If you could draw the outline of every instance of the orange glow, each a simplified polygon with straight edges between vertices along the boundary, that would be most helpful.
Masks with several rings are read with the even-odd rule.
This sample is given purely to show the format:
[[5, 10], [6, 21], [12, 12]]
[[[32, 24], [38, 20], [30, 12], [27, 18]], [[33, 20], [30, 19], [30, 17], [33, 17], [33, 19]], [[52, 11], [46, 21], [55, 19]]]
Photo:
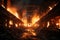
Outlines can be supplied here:
[[47, 29], [50, 25], [50, 22], [48, 20], [47, 25]]
[[60, 28], [60, 23], [56, 23], [56, 27], [57, 25], [59, 30]]
[[58, 19], [58, 23], [57, 21], [56, 26], [58, 26], [58, 29], [60, 29], [60, 19]]
[[11, 28], [11, 25], [9, 25], [9, 28]]
[[35, 15], [32, 16], [31, 23], [26, 22], [29, 21], [27, 19], [27, 15], [26, 17], [27, 10], [25, 8], [22, 12], [22, 18], [20, 18], [17, 12], [17, 8], [12, 6], [10, 0], [8, 0], [7, 5], [7, 11], [8, 11], [15, 16], [20, 20], [23, 22], [23, 26], [26, 27], [31, 27], [35, 25], [35, 23], [39, 21], [40, 19], [39, 15], [37, 15], [38, 11], [39, 10], [36, 10], [32, 13]]
[[19, 18], [16, 8], [12, 7], [8, 7], [7, 9], [8, 11], [19, 19]]
[[40, 20], [40, 19], [39, 15], [35, 14], [34, 14], [31, 21], [32, 21], [32, 25], [33, 25]]
[[18, 27], [18, 24], [15, 24], [16, 27]]
[[[22, 24], [26, 27], [32, 27], [35, 23], [39, 21], [40, 19], [39, 15], [36, 14], [35, 13], [32, 17], [31, 23], [29, 23], [27, 22], [27, 18], [24, 14], [23, 17], [20, 19], [16, 9], [12, 7], [10, 7], [6, 9], [8, 10], [8, 11], [19, 19], [25, 24]], [[24, 11], [23, 13], [25, 13]]]
[[33, 26], [29, 23], [28, 26], [29, 27]]
[[33, 28], [38, 28], [40, 25], [37, 23], [36, 22], [33, 26], [35, 27]]
[[49, 9], [52, 10], [52, 7], [49, 6]]
[[26, 31], [28, 31], [31, 35], [36, 36], [35, 30], [31, 29], [26, 29]]
[[35, 15], [32, 16], [31, 23], [26, 22], [29, 21], [27, 19], [27, 15], [26, 17], [27, 10], [25, 8], [22, 12], [22, 18], [20, 18], [17, 12], [18, 9], [17, 8], [12, 6], [10, 2], [10, 0], [8, 0], [7, 5], [7, 11], [8, 11], [15, 16], [20, 20], [23, 22], [23, 26], [26, 27], [31, 27], [35, 25], [37, 21], [38, 22], [40, 20], [40, 16], [38, 14], [37, 16], [38, 10], [36, 10], [32, 13]]
[[36, 36], [36, 34], [34, 32], [30, 33], [29, 32], [27, 33], [25, 32], [23, 33], [21, 38], [26, 38], [32, 36], [30, 35]]
[[59, 20], [59, 28], [60, 26], [60, 18]]
[[23, 32], [25, 33], [23, 33], [21, 38], [25, 38], [30, 37], [31, 34], [29, 33]]
[[36, 36], [36, 33], [35, 32], [31, 32], [33, 36]]
[[22, 11], [22, 16], [25, 17], [27, 12], [25, 9]]
[[27, 27], [27, 19], [26, 14], [26, 10], [23, 10], [22, 12], [22, 16], [21, 21], [22, 21], [24, 26]]
[[57, 27], [59, 24], [60, 23], [56, 23]]
[[[27, 21], [27, 17], [24, 16], [24, 18], [22, 18], [22, 22], [23, 22], [25, 27], [33, 27], [31, 26], [35, 27], [34, 26], [40, 19], [39, 15], [36, 14], [38, 13], [34, 13], [33, 17], [32, 15], [31, 23], [28, 23]], [[22, 13], [26, 13], [26, 11], [25, 11]]]
[[12, 27], [13, 23], [13, 21], [11, 19], [9, 22], [9, 28]]
[[28, 28], [30, 29], [26, 29], [26, 31], [31, 32], [35, 30]]
[[23, 20], [22, 18], [22, 22], [25, 24], [23, 24], [26, 28], [27, 26], [27, 19], [25, 17]]
[[6, 7], [2, 4], [1, 6], [4, 8]]
[[60, 18], [59, 21], [58, 19], [59, 23], [55, 24], [58, 26], [59, 26], [59, 30], [60, 29]]
[[8, 11], [19, 19], [19, 16], [17, 12], [17, 8], [12, 6], [11, 7], [11, 3], [10, 0], [8, 0], [7, 5], [7, 11]]
[[13, 21], [11, 19], [9, 22], [10, 25], [13, 25]]
[[[35, 25], [36, 27], [35, 23], [36, 25], [36, 21], [37, 23], [40, 19], [38, 15], [34, 14], [32, 18], [31, 23], [29, 23], [27, 22], [27, 18], [23, 19], [22, 22], [23, 22], [25, 27], [31, 27]], [[38, 25], [37, 24], [37, 26], [38, 26]]]

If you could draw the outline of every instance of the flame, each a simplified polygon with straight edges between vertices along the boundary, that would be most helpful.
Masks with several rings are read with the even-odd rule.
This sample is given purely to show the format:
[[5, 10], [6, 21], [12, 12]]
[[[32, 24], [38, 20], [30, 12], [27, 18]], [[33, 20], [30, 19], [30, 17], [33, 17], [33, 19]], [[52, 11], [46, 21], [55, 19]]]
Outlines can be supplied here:
[[27, 18], [24, 14], [23, 17], [20, 19], [18, 13], [15, 11], [17, 11], [16, 8], [10, 7], [6, 9], [12, 14], [22, 21], [24, 26], [27, 27], [32, 27], [35, 23], [39, 21], [40, 19], [39, 15], [35, 14], [34, 14], [32, 18], [31, 23], [29, 23], [27, 22]]
[[35, 15], [32, 16], [31, 23], [26, 22], [28, 21], [27, 18], [26, 13], [28, 12], [24, 9], [22, 12], [22, 18], [19, 18], [19, 16], [17, 12], [17, 8], [13, 6], [11, 6], [11, 4], [10, 0], [8, 0], [7, 5], [7, 10], [12, 14], [17, 17], [17, 18], [23, 22], [23, 26], [26, 27], [33, 27], [31, 26], [36, 25], [34, 24], [40, 20], [40, 18], [38, 14], [37, 16], [38, 11], [36, 10], [32, 13]]
[[60, 26], [60, 18], [59, 20], [59, 28]]
[[26, 13], [26, 11], [23, 12], [25, 15], [23, 15], [22, 22], [23, 22], [25, 27], [31, 27], [35, 25], [37, 21], [38, 22], [40, 20], [40, 16], [38, 15], [36, 14], [38, 13], [34, 13], [33, 17], [32, 15], [31, 23], [26, 22], [28, 21], [26, 15], [25, 17]]
[[36, 36], [36, 33], [35, 32], [31, 32], [33, 36]]
[[22, 20], [24, 26], [27, 27], [27, 20], [28, 19], [24, 18]]
[[40, 19], [39, 15], [35, 14], [34, 14], [32, 18], [32, 25], [33, 25], [40, 20]]
[[22, 15], [22, 21], [24, 26], [27, 27], [27, 19], [26, 14], [26, 10], [23, 10]]
[[56, 23], [57, 27], [59, 24], [60, 23]]
[[28, 17], [21, 18], [23, 19], [22, 22], [23, 22], [25, 27], [31, 27], [35, 25], [37, 21], [38, 22], [40, 19], [39, 15], [35, 14], [32, 16], [31, 23], [26, 22], [28, 21], [27, 18]]
[[28, 28], [30, 29], [26, 29], [26, 31], [28, 31], [31, 35], [36, 36], [36, 34], [35, 30]]
[[11, 2], [10, 1], [12, 0], [7, 0], [7, 11], [8, 11], [19, 19], [19, 16], [17, 12], [17, 8], [12, 6], [11, 7]]
[[8, 11], [19, 19], [19, 18], [16, 8], [12, 7], [8, 7], [7, 9]]

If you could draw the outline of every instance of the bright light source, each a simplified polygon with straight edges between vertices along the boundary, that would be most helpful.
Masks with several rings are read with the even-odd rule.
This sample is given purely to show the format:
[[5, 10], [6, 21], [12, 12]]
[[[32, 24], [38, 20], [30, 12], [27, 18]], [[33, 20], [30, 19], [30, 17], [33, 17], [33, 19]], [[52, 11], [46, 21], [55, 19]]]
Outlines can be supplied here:
[[49, 9], [52, 10], [52, 7], [49, 6]]
[[47, 29], [50, 25], [50, 22], [48, 20], [47, 25]]
[[4, 5], [0, 5], [4, 8], [6, 7]]
[[[35, 27], [33, 25], [40, 20], [40, 15], [38, 15], [38, 10], [37, 9], [32, 13], [35, 15], [31, 16], [32, 20], [31, 18], [31, 23], [29, 25], [26, 14], [27, 12], [27, 10], [25, 9], [22, 10], [22, 18], [20, 18], [17, 11], [19, 10], [15, 7], [13, 6], [11, 6], [11, 4], [10, 0], [8, 0], [7, 7], [7, 11], [8, 11], [15, 16], [20, 20], [23, 22], [23, 26], [26, 27], [33, 27], [31, 26]], [[19, 26], [21, 25], [19, 24], [18, 24]], [[11, 23], [10, 22], [10, 24], [11, 24]], [[17, 25], [16, 26], [17, 28]], [[38, 26], [39, 26], [39, 25], [38, 24]]]
[[32, 35], [36, 36], [36, 33], [35, 32], [31, 32], [32, 34]]
[[32, 27], [32, 26], [29, 22], [28, 27]]
[[33, 25], [35, 27], [39, 27], [39, 24], [37, 23]]
[[60, 23], [56, 23], [57, 27], [59, 24]]
[[9, 22], [9, 25], [13, 25], [13, 21], [11, 19]]
[[16, 9], [12, 7], [6, 9], [8, 10], [8, 11], [19, 19], [19, 17]]
[[15, 24], [16, 27], [18, 27], [18, 24]]

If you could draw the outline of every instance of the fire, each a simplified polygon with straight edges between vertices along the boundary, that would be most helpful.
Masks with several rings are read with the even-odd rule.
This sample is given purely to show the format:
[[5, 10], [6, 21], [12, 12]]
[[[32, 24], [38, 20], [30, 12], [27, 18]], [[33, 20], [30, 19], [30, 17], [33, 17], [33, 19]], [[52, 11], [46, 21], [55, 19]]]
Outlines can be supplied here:
[[8, 11], [19, 19], [19, 18], [16, 8], [12, 7], [8, 7], [7, 9]]
[[24, 14], [23, 17], [20, 19], [16, 9], [12, 7], [10, 7], [6, 9], [8, 10], [8, 11], [15, 16], [22, 21], [24, 26], [27, 27], [32, 27], [35, 23], [39, 21], [40, 19], [39, 15], [35, 14], [33, 16], [31, 20], [31, 23], [29, 23], [27, 22], [27, 18]]
[[33, 25], [40, 20], [40, 19], [39, 15], [35, 14], [34, 14], [31, 21], [32, 21], [32, 25]]
[[[9, 28], [13, 25], [13, 21], [11, 19], [9, 22]], [[6, 26], [7, 26], [7, 25], [6, 24]]]
[[27, 18], [22, 18], [23, 25], [26, 27], [27, 27]]
[[11, 0], [7, 0], [7, 11], [8, 11], [19, 19], [19, 16], [17, 12], [17, 8], [12, 6], [11, 4]]
[[28, 17], [25, 18], [21, 18], [23, 19], [22, 22], [23, 22], [25, 27], [31, 27], [36, 25], [36, 24], [40, 19], [39, 15], [35, 14], [32, 16], [31, 23], [26, 22], [28, 21], [27, 18]]
[[38, 13], [36, 12], [34, 12], [34, 14], [31, 19], [31, 23], [27, 22], [28, 21], [26, 15], [25, 17], [26, 13], [26, 11], [23, 12], [25, 15], [23, 15], [22, 22], [23, 22], [25, 27], [30, 27], [35, 26], [38, 21], [40, 20], [40, 16], [36, 14]]
[[59, 24], [60, 23], [56, 23], [57, 27]]
[[31, 23], [28, 23], [27, 16], [26, 17], [27, 10], [25, 8], [22, 12], [22, 18], [20, 18], [17, 12], [18, 9], [16, 7], [12, 6], [10, 0], [8, 0], [7, 5], [7, 11], [8, 11], [15, 16], [20, 20], [23, 22], [23, 26], [26, 27], [31, 27], [36, 24], [36, 21], [37, 23], [40, 19], [40, 16], [38, 14], [37, 16], [38, 10], [36, 10], [32, 13], [35, 15], [32, 16]]
[[28, 26], [29, 27], [33, 26], [29, 23]]

